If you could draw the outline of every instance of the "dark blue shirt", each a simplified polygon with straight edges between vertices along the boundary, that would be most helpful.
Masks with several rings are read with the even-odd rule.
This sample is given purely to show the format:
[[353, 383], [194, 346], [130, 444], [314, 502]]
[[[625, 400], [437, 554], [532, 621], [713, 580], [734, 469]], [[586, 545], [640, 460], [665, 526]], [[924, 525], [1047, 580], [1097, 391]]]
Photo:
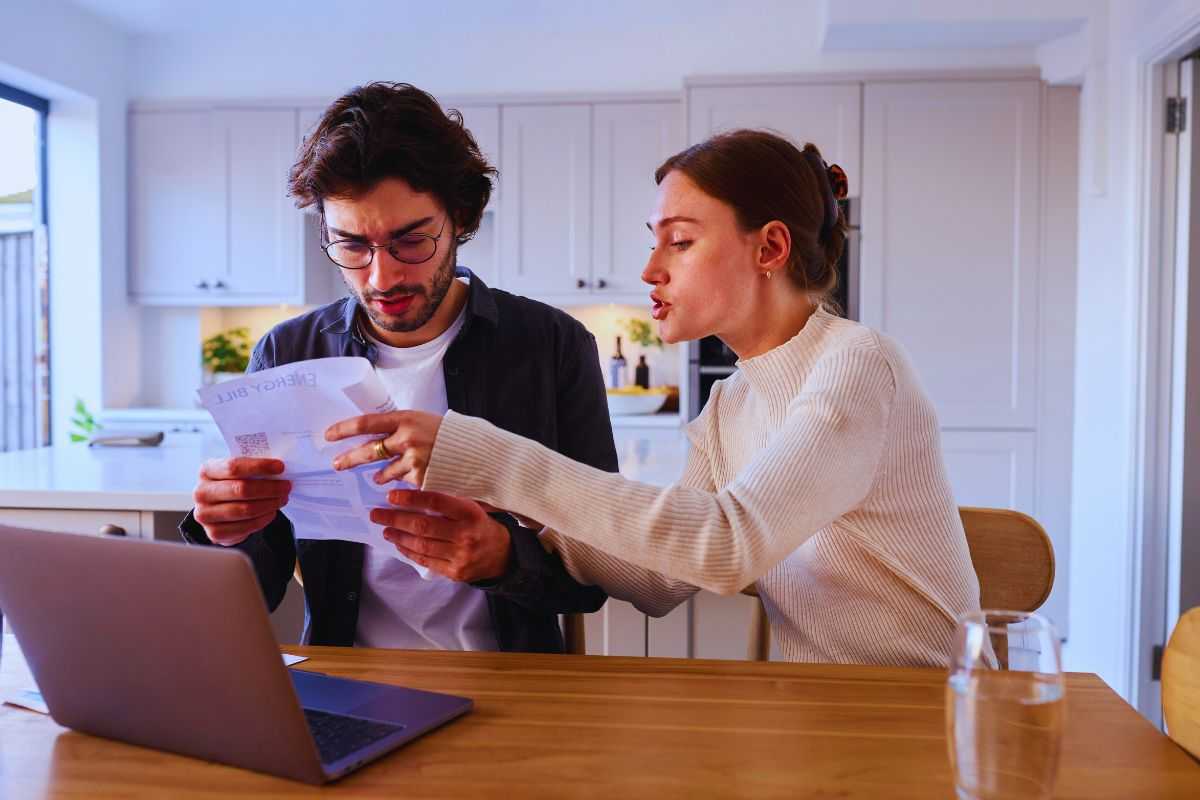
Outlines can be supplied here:
[[[460, 266], [458, 275], [471, 278], [464, 325], [445, 355], [443, 366], [449, 409], [489, 421], [594, 467], [616, 472], [617, 460], [594, 337], [574, 318], [550, 306], [488, 287], [477, 277]], [[283, 598], [298, 557], [303, 579], [306, 604], [305, 641], [315, 645], [353, 646], [355, 638], [365, 545], [341, 541], [295, 540], [291, 523], [281, 511], [272, 523], [237, 546], [251, 558], [269, 607], [274, 610]], [[598, 587], [580, 585], [569, 576], [558, 557], [542, 549], [535, 532], [522, 527], [508, 514], [493, 514], [510, 532], [512, 548], [508, 571], [497, 579], [472, 584], [485, 593], [499, 648], [505, 651], [562, 652], [563, 644], [557, 614], [598, 611], [607, 597]], [[357, 300], [349, 297], [277, 325], [254, 347], [249, 372], [307, 359], [334, 356], [363, 356], [375, 363], [377, 348], [359, 332]], [[180, 527], [185, 539], [195, 544], [212, 544], [190, 514]]]

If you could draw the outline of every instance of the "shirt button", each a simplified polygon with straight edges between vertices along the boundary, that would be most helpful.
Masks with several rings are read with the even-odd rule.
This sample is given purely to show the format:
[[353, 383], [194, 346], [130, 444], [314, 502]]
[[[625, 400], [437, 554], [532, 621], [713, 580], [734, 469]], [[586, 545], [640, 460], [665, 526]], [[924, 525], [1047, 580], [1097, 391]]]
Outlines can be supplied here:
[[357, 592], [352, 591], [347, 594], [347, 600], [352, 602], [357, 600], [358, 596]]

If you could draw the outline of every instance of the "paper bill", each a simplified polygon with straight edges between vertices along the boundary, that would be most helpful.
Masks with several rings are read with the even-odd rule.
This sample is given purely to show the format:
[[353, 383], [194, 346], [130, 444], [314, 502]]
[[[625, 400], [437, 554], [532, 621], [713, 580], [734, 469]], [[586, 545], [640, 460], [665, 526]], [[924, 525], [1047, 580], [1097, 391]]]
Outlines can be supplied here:
[[395, 410], [391, 397], [369, 361], [361, 357], [329, 357], [291, 363], [202, 388], [196, 392], [201, 405], [211, 414], [233, 456], [271, 457], [284, 461], [285, 471], [280, 477], [292, 481], [292, 492], [283, 511], [294, 526], [296, 539], [347, 540], [378, 547], [412, 566], [425, 579], [431, 572], [401, 555], [395, 546], [383, 539], [383, 527], [370, 522], [369, 510], [376, 507], [387, 507], [386, 491], [396, 488], [412, 488], [410, 484], [395, 481], [381, 487], [371, 479], [384, 463], [374, 463], [339, 472], [332, 469], [332, 461], [337, 454], [379, 437], [359, 436], [331, 443], [324, 440], [324, 431], [335, 422], [368, 413], [380, 413]]

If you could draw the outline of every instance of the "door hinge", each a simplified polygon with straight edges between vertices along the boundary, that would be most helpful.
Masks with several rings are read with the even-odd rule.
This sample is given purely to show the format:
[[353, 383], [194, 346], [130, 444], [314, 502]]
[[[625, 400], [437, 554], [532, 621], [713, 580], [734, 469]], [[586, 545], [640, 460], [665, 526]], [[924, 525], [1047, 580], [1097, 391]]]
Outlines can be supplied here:
[[1162, 664], [1164, 649], [1163, 645], [1156, 645], [1152, 647], [1151, 679], [1154, 681], [1161, 681], [1161, 676]]
[[1166, 107], [1166, 132], [1171, 134], [1184, 132], [1186, 127], [1187, 99], [1182, 97], [1173, 97], [1167, 98]]

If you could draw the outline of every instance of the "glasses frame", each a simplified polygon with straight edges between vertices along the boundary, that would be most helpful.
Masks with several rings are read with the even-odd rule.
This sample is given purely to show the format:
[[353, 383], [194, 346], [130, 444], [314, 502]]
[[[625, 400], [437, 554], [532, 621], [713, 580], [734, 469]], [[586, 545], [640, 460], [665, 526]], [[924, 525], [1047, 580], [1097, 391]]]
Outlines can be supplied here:
[[[381, 249], [387, 249], [392, 258], [399, 262], [412, 265], [423, 264], [435, 257], [438, 251], [438, 244], [443, 234], [449, 216], [443, 217], [443, 223], [436, 234], [407, 232], [400, 237], [396, 237], [383, 244], [378, 245], [354, 239], [344, 238], [328, 242], [328, 230], [323, 219], [321, 224], [322, 238], [327, 240], [321, 247], [328, 259], [338, 267], [342, 269], [353, 270], [367, 269], [373, 264], [376, 252]], [[413, 236], [427, 238], [433, 242], [434, 247], [430, 255], [422, 259], [414, 261], [399, 257], [393, 249], [398, 238]], [[344, 242], [350, 242], [369, 247], [371, 251], [370, 257], [364, 266], [346, 266], [337, 261], [329, 252], [329, 248]]]

